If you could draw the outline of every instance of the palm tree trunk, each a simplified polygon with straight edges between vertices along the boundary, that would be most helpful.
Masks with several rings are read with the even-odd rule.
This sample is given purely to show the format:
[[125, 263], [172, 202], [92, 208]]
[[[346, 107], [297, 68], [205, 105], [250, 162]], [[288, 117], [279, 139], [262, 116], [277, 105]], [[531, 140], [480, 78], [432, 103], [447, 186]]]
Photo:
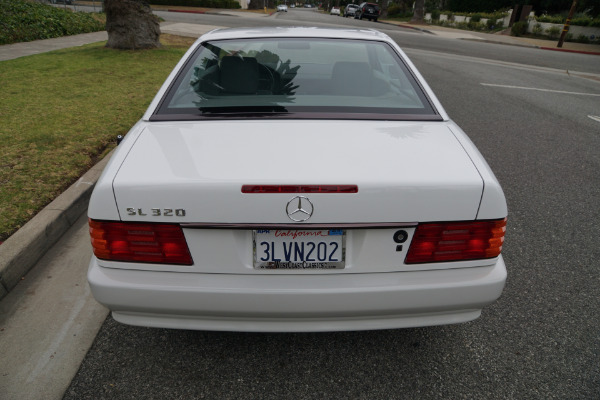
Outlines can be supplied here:
[[415, 3], [414, 13], [412, 18], [410, 22], [412, 23], [423, 24], [424, 22], [424, 0], [416, 0]]
[[160, 47], [160, 27], [158, 18], [154, 15], [148, 3], [143, 0], [105, 0], [104, 7], [106, 14], [106, 29], [108, 33], [108, 40], [106, 47], [118, 49], [126, 49], [130, 50]]

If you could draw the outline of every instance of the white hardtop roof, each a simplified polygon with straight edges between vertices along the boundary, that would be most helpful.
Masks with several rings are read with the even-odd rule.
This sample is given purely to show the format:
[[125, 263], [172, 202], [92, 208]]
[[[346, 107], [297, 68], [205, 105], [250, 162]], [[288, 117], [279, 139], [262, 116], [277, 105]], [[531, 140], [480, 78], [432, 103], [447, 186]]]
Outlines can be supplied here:
[[214, 30], [203, 35], [199, 38], [201, 42], [212, 40], [255, 38], [261, 38], [265, 37], [272, 38], [280, 37], [331, 38], [357, 39], [383, 41], [392, 41], [386, 34], [370, 29], [323, 28], [317, 27], [261, 27], [259, 28], [236, 28], [220, 29]]

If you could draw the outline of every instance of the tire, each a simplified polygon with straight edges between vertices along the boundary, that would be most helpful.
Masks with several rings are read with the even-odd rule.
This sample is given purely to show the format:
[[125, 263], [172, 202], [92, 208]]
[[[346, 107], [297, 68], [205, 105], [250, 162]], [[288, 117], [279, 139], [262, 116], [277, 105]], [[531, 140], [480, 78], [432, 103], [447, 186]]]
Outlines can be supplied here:
[[377, 22], [378, 19], [376, 18], [374, 18], [374, 22]]

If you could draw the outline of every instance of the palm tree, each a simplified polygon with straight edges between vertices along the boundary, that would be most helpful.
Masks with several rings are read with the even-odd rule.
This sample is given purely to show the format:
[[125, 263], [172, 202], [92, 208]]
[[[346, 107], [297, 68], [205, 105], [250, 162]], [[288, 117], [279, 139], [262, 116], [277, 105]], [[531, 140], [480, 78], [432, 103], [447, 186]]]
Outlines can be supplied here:
[[415, 3], [414, 13], [412, 18], [410, 22], [413, 23], [424, 23], [424, 0], [416, 0]]
[[384, 18], [388, 16], [388, 1], [390, 0], [382, 0], [381, 8], [379, 17], [383, 17]]
[[105, 0], [104, 7], [106, 14], [106, 29], [108, 33], [108, 40], [106, 47], [118, 49], [127, 49], [131, 50], [153, 48], [160, 46], [160, 27], [158, 18], [154, 15], [148, 3], [144, 0]]

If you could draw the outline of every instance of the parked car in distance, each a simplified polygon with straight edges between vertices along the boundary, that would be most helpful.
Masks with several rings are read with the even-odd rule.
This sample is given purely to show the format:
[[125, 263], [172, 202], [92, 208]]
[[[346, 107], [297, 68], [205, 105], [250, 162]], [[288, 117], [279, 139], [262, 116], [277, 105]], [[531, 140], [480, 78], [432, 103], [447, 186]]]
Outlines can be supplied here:
[[368, 19], [369, 21], [373, 21], [377, 22], [378, 18], [380, 14], [380, 8], [377, 4], [365, 2], [360, 4], [357, 10], [355, 11], [354, 18], [362, 20], [364, 18]]
[[340, 9], [336, 7], [332, 7], [330, 11], [330, 15], [335, 15], [339, 16], [340, 14]]
[[452, 121], [420, 73], [392, 38], [372, 29], [348, 29], [265, 27], [214, 30], [200, 37], [177, 64], [141, 118], [119, 144], [95, 186], [87, 209], [93, 253], [87, 274], [92, 294], [120, 323], [166, 328], [237, 331], [331, 331], [385, 329], [459, 323], [479, 318], [483, 308], [500, 297], [508, 274], [501, 253], [506, 229], [507, 205], [500, 185], [480, 152], [456, 123]]
[[290, 7], [291, 8], [295, 8], [296, 7], [295, 4], [291, 4]]
[[347, 4], [345, 8], [343, 16], [346, 17], [350, 16], [354, 16], [357, 9], [358, 9], [358, 5], [356, 4]]
[[305, 3], [304, 6], [304, 8], [312, 8], [313, 6], [311, 4]]
[[288, 10], [288, 6], [284, 4], [282, 4], [277, 6], [277, 12], [287, 12]]

